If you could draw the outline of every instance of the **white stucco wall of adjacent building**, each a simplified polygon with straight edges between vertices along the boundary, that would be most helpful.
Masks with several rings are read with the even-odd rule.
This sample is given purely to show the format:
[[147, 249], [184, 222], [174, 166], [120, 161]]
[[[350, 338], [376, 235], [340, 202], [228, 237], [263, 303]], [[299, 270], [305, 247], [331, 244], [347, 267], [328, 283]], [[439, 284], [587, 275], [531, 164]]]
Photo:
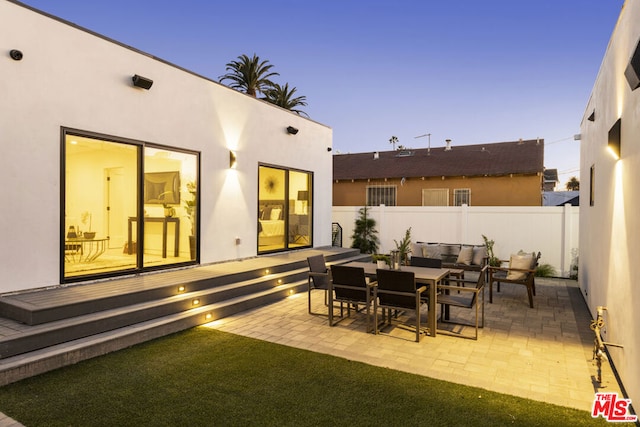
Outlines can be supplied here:
[[[0, 216], [0, 293], [58, 285], [60, 276], [61, 128], [65, 127], [200, 152], [201, 168], [201, 264], [255, 256], [257, 252], [257, 195], [259, 162], [314, 172], [313, 246], [331, 245], [331, 158], [332, 130], [328, 127], [235, 91], [208, 79], [11, 1], [0, 0], [0, 140], [3, 148], [0, 157], [0, 177], [3, 212]], [[133, 87], [130, 80], [134, 73], [150, 78], [155, 82], [149, 91]], [[237, 170], [229, 170], [229, 149], [237, 151]], [[8, 53], [18, 48], [24, 55], [21, 61], [14, 61]], [[299, 128], [298, 135], [287, 135], [286, 126]], [[231, 58], [219, 58], [222, 65]], [[241, 245], [236, 245], [236, 237], [241, 238]]]
[[[602, 336], [605, 341], [624, 347], [609, 346], [608, 349], [625, 387], [636, 408], [640, 402], [640, 311], [637, 307], [640, 297], [638, 278], [640, 263], [640, 196], [640, 89], [632, 90], [625, 78], [625, 70], [640, 38], [640, 0], [626, 0], [606, 52], [581, 124], [581, 182], [579, 283], [594, 318], [598, 305], [607, 308], [604, 314], [605, 326]], [[607, 151], [609, 130], [621, 118], [621, 156], [618, 161]], [[592, 196], [593, 206], [588, 202]]]

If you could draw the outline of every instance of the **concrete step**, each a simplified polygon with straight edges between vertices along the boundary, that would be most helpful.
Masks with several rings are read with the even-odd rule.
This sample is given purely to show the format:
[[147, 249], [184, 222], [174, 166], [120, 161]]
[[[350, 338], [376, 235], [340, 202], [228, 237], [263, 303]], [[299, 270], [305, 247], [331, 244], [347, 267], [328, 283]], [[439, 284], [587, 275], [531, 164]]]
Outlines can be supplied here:
[[[47, 317], [52, 320], [25, 328], [21, 332], [0, 338], [0, 386], [12, 382], [83, 360], [133, 345], [273, 302], [307, 290], [308, 267], [305, 254], [299, 254], [297, 261], [275, 257], [271, 260], [261, 260], [259, 268], [247, 263], [235, 268], [233, 272], [225, 274], [203, 268], [196, 274], [191, 274], [191, 281], [176, 280], [175, 272], [162, 273], [150, 280], [144, 280], [126, 294], [131, 297], [127, 305], [121, 298], [110, 298], [108, 294], [111, 290], [104, 286], [97, 290], [92, 312], [86, 313], [89, 302], [85, 302], [79, 311], [71, 301], [63, 301], [59, 304], [48, 304], [45, 293], [32, 300], [43, 311], [56, 311], [56, 315]], [[370, 256], [361, 254], [354, 249], [324, 254], [328, 265], [370, 260]], [[68, 297], [91, 297], [89, 284], [79, 293], [70, 287], [73, 292], [64, 295]], [[157, 290], [152, 283], [165, 282]], [[309, 251], [309, 255], [314, 255], [319, 251]], [[59, 314], [68, 310], [64, 317]], [[122, 288], [118, 282], [116, 289]], [[205, 274], [212, 276], [208, 280]]]
[[0, 360], [0, 386], [1, 386], [95, 357], [158, 338], [260, 306], [274, 302], [296, 293], [306, 290], [308, 282], [305, 280], [282, 285], [249, 295], [240, 296], [220, 302], [201, 306], [127, 326], [84, 337], [67, 342], [57, 344]]

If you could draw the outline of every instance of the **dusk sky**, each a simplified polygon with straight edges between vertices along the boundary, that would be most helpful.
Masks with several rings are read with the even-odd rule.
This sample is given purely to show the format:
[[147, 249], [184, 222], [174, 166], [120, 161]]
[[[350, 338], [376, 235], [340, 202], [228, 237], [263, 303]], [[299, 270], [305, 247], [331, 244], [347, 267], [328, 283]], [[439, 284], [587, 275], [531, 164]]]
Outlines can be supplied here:
[[579, 176], [579, 141], [574, 141], [596, 76], [624, 0], [366, 0], [274, 0], [270, 1], [166, 0], [26, 0], [26, 4], [215, 80], [225, 73], [225, 64], [245, 53], [268, 60], [281, 75], [273, 80], [297, 87], [299, 95], [307, 96], [308, 106], [303, 108], [313, 120], [332, 127], [334, 152], [361, 152], [393, 149], [388, 139], [397, 135], [400, 144], [413, 148], [425, 148], [429, 140], [415, 136], [431, 133], [431, 147], [445, 146], [445, 139], [452, 139], [452, 146], [545, 138], [545, 167], [560, 170], [560, 191], [571, 176]]

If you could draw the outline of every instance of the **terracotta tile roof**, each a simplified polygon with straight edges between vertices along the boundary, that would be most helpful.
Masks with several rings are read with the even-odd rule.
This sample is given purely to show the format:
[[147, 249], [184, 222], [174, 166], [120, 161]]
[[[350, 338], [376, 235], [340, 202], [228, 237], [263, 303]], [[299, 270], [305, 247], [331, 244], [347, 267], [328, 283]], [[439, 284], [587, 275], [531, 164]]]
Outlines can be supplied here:
[[512, 174], [530, 174], [544, 171], [544, 139], [530, 140], [484, 144], [461, 146], [452, 145], [452, 149], [446, 152], [445, 147], [413, 149], [402, 151], [389, 151], [379, 152], [376, 160], [374, 152], [349, 154], [337, 154], [333, 156], [333, 180], [353, 179], [449, 176], [496, 176]]

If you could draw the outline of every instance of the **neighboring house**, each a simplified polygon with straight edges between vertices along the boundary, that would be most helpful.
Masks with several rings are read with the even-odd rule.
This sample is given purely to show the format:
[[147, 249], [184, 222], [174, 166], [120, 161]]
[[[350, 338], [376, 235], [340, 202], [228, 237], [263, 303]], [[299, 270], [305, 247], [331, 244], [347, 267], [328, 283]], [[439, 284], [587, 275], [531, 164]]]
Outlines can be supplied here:
[[543, 194], [543, 206], [564, 206], [565, 204], [569, 204], [573, 206], [579, 206], [579, 191], [545, 191]]
[[541, 206], [544, 165], [544, 139], [536, 139], [486, 144], [434, 148], [348, 154], [337, 154], [333, 156], [333, 206], [374, 206], [382, 204], [389, 206], [460, 206], [464, 204], [471, 206]]
[[640, 0], [626, 0], [624, 4], [606, 51], [581, 123], [581, 186], [579, 274], [579, 283], [592, 315], [597, 316], [598, 307], [603, 307], [605, 327], [601, 330], [603, 340], [614, 345], [607, 345], [609, 355], [637, 412], [640, 401], [640, 293], [637, 270], [640, 251], [640, 191], [640, 145], [638, 141], [640, 132]]
[[[217, 82], [13, 0], [0, 0], [0, 132], [3, 148], [0, 165], [5, 211], [0, 220], [2, 272], [0, 294], [154, 270], [182, 268], [269, 253], [331, 244], [331, 128], [229, 88]], [[219, 58], [220, 65], [230, 58]]]
[[559, 181], [558, 177], [558, 173], [557, 169], [545, 169], [544, 174], [543, 191], [555, 191], [556, 186]]

